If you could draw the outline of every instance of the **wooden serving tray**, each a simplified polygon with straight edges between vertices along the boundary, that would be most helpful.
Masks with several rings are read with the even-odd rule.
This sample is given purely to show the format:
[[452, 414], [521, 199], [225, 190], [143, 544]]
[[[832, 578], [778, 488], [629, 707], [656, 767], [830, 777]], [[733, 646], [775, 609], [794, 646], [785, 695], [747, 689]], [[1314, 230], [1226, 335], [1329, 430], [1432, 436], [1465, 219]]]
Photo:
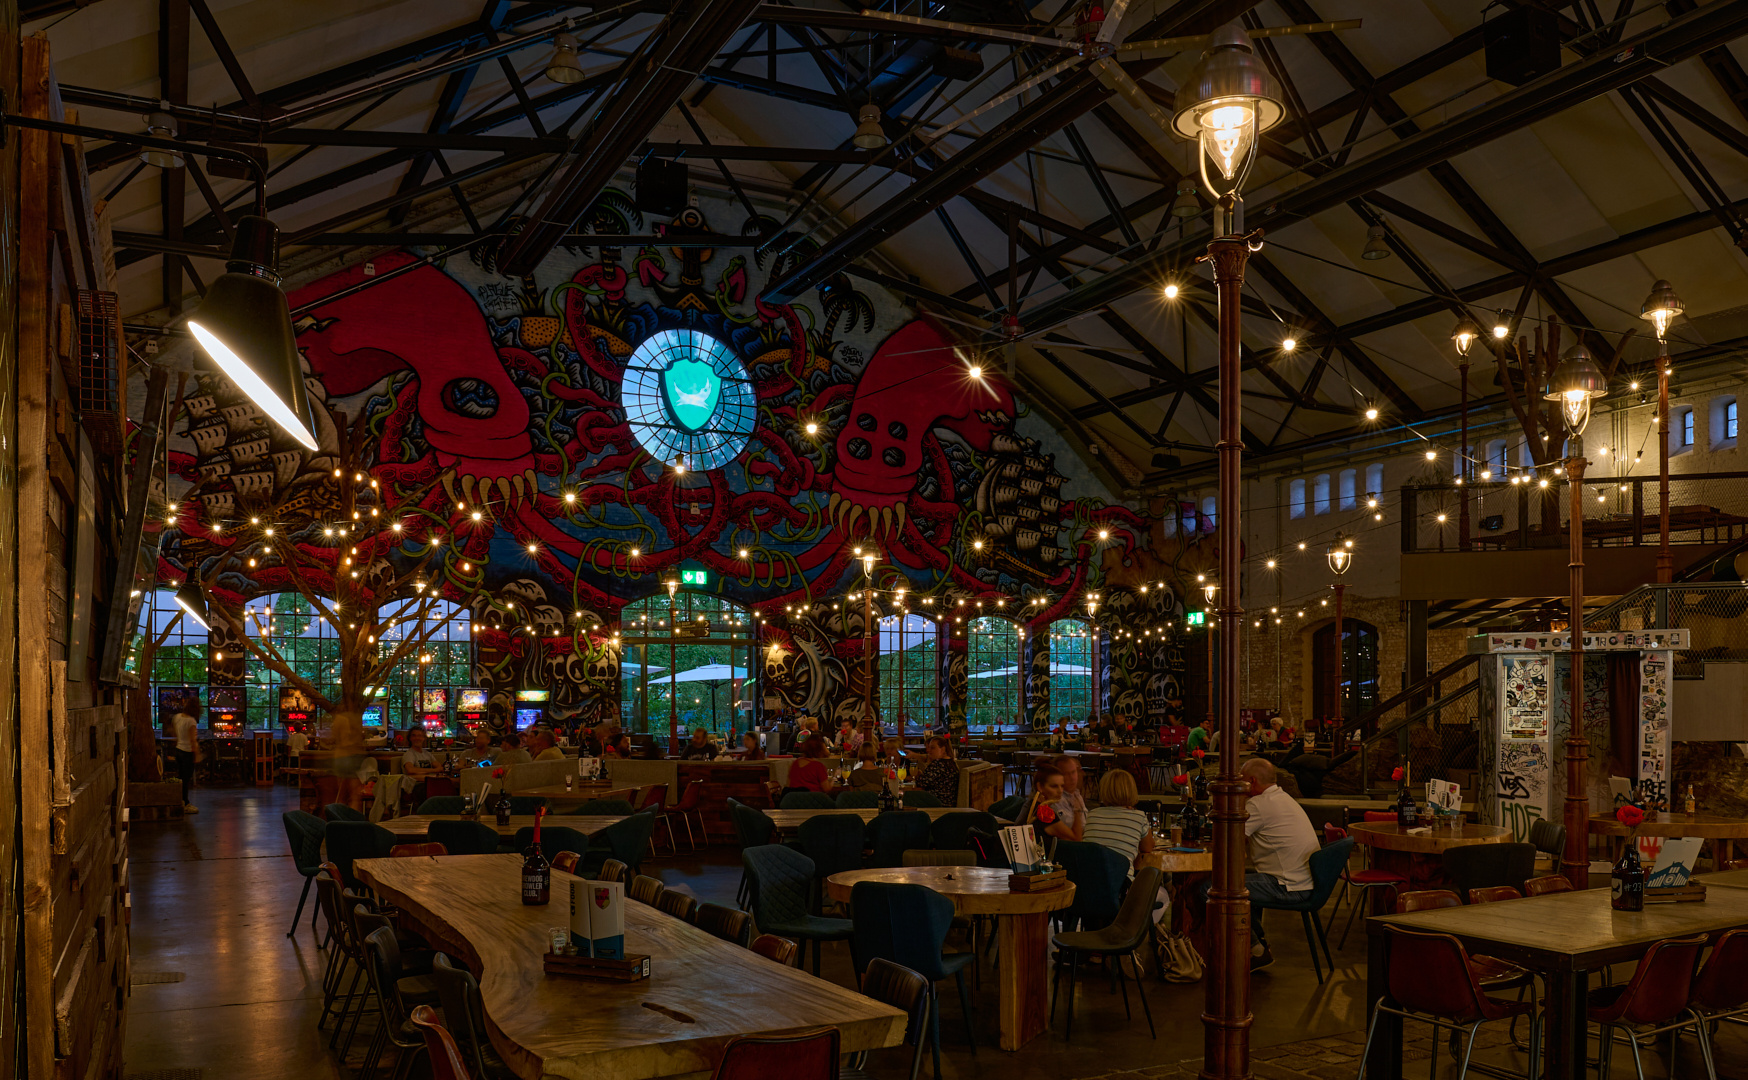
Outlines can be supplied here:
[[1053, 871], [1041, 873], [1012, 873], [1008, 880], [1009, 892], [1028, 893], [1045, 891], [1065, 885], [1068, 881], [1065, 869], [1058, 869]]
[[1645, 903], [1699, 902], [1706, 900], [1706, 887], [1704, 883], [1690, 881], [1687, 885], [1674, 888], [1646, 888], [1643, 892]]
[[607, 981], [632, 982], [648, 978], [650, 973], [650, 956], [646, 954], [627, 954], [623, 960], [598, 959], [591, 957], [558, 955], [548, 951], [543, 958], [543, 970], [550, 975], [563, 975]]

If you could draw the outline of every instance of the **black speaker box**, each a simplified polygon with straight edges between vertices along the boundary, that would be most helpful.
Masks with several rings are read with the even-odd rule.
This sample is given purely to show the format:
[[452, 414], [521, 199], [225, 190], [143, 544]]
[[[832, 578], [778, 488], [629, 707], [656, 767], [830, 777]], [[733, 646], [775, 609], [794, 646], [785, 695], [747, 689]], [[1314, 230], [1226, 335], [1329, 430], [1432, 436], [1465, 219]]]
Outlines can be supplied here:
[[646, 213], [669, 216], [676, 215], [687, 207], [689, 196], [689, 169], [682, 161], [648, 157], [638, 164], [636, 172], [636, 207]]
[[1557, 12], [1528, 5], [1514, 8], [1485, 22], [1484, 31], [1486, 70], [1488, 77], [1515, 86], [1520, 86], [1560, 67], [1560, 43]]

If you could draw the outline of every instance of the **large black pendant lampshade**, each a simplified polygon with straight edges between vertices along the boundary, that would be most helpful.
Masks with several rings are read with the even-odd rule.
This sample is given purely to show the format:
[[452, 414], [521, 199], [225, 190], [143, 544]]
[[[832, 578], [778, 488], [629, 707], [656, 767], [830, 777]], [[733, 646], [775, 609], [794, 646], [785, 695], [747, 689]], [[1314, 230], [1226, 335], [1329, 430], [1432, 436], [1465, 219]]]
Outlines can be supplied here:
[[191, 619], [199, 623], [202, 628], [210, 630], [210, 616], [205, 597], [198, 582], [190, 575], [174, 595], [175, 601]]
[[278, 274], [278, 235], [276, 227], [265, 217], [246, 216], [239, 219], [227, 272], [213, 282], [196, 313], [187, 322], [198, 342], [239, 389], [300, 444], [313, 451], [319, 449], [288, 305]]

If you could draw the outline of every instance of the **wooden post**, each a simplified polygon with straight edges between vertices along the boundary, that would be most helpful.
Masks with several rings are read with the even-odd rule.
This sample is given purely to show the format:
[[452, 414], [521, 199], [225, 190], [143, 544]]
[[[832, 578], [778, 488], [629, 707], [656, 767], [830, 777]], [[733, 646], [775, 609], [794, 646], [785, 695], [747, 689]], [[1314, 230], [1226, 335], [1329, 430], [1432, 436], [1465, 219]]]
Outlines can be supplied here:
[[1569, 560], [1570, 597], [1569, 618], [1571, 638], [1569, 733], [1566, 741], [1567, 785], [1564, 810], [1566, 842], [1562, 858], [1564, 874], [1575, 890], [1588, 889], [1588, 831], [1589, 803], [1586, 778], [1589, 744], [1583, 729], [1583, 615], [1584, 587], [1582, 481], [1587, 462], [1576, 445], [1573, 454], [1565, 462], [1570, 489]]
[[1669, 464], [1669, 379], [1671, 362], [1666, 340], [1659, 342], [1658, 373], [1658, 404], [1657, 429], [1659, 464], [1659, 549], [1655, 564], [1656, 580], [1660, 585], [1672, 582], [1673, 561], [1669, 546], [1670, 523]]
[[[1204, 1015], [1204, 1063], [1200, 1075], [1208, 1080], [1241, 1080], [1249, 1077], [1250, 981], [1250, 904], [1244, 878], [1247, 785], [1239, 776], [1239, 663], [1243, 614], [1239, 596], [1242, 578], [1241, 511], [1242, 417], [1241, 333], [1242, 329], [1241, 290], [1249, 249], [1247, 236], [1217, 236], [1208, 248], [1218, 292], [1220, 397], [1218, 456], [1218, 549], [1220, 574], [1218, 715], [1221, 751], [1219, 775], [1212, 785], [1213, 882], [1207, 904], [1209, 955]], [[1215, 215], [1218, 222], [1230, 220], [1231, 196], [1224, 199], [1228, 213]]]

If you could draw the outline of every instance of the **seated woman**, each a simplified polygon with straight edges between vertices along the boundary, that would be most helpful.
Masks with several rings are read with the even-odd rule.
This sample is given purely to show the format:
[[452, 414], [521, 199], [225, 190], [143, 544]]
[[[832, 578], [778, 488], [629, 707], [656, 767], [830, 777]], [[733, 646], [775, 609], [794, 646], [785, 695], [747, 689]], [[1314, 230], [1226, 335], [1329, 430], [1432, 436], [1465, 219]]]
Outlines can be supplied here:
[[1034, 790], [1022, 817], [1022, 823], [1039, 826], [1045, 837], [1078, 841], [1083, 839], [1084, 819], [1067, 812], [1062, 773], [1052, 765], [1039, 765], [1035, 773], [1033, 782]]
[[828, 772], [821, 759], [826, 755], [827, 748], [825, 739], [817, 734], [809, 736], [800, 746], [800, 757], [789, 769], [786, 788], [824, 793], [829, 781]]
[[1138, 798], [1137, 786], [1130, 773], [1122, 769], [1109, 769], [1100, 779], [1098, 788], [1099, 806], [1086, 814], [1083, 839], [1109, 848], [1120, 853], [1131, 866], [1130, 877], [1140, 856], [1154, 850], [1155, 840], [1145, 814], [1134, 807]]
[[877, 765], [876, 750], [872, 744], [866, 744], [860, 751], [857, 765], [850, 774], [850, 787], [854, 790], [878, 790], [883, 784], [883, 771]]
[[932, 736], [926, 744], [927, 762], [915, 773], [914, 782], [917, 788], [936, 797], [944, 807], [957, 804], [959, 783], [959, 769], [953, 753], [951, 740], [943, 736]]
[[741, 759], [745, 761], [760, 761], [766, 759], [766, 754], [760, 743], [759, 734], [750, 731], [743, 734], [742, 739], [742, 748], [744, 752]]

